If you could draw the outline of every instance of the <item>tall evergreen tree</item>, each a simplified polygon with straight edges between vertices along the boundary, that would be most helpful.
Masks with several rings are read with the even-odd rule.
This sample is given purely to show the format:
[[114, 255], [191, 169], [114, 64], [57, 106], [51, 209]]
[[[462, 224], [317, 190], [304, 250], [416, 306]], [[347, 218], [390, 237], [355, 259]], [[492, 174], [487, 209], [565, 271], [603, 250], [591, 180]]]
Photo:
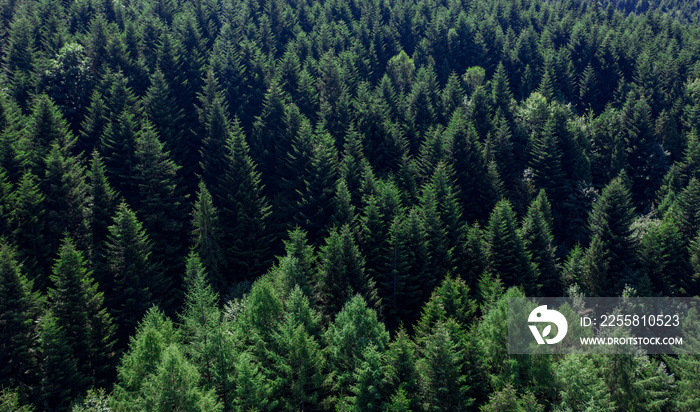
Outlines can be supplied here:
[[51, 277], [54, 287], [49, 289], [48, 294], [52, 313], [56, 318], [56, 322], [64, 331], [67, 345], [73, 349], [77, 370], [84, 380], [84, 387], [73, 388], [80, 393], [91, 386], [106, 386], [111, 380], [115, 365], [114, 341], [113, 339], [114, 327], [110, 316], [103, 304], [103, 293], [97, 290], [98, 286], [94, 280], [81, 251], [77, 249], [71, 238], [65, 238], [61, 247]]
[[[631, 225], [634, 218], [634, 207], [632, 203], [631, 195], [623, 176], [619, 176], [611, 181], [603, 190], [589, 215], [589, 226], [592, 239], [598, 238], [600, 251], [608, 257], [604, 259], [607, 264], [605, 272], [600, 274], [602, 283], [595, 285], [596, 294], [603, 295], [622, 291], [622, 283], [634, 283], [638, 280], [634, 272], [637, 263], [634, 252], [636, 248], [636, 243], [632, 235]], [[603, 260], [599, 262], [589, 262], [597, 264], [603, 263]], [[596, 242], [592, 241], [591, 248]], [[590, 254], [594, 249], [589, 249]], [[596, 255], [590, 255], [592, 259]]]
[[526, 251], [531, 254], [533, 262], [536, 266], [539, 273], [538, 282], [541, 286], [540, 291], [543, 296], [561, 296], [563, 289], [557, 266], [555, 254], [556, 248], [552, 231], [552, 225], [551, 206], [544, 189], [541, 189], [531, 204], [522, 224], [521, 235], [523, 239]]
[[117, 333], [118, 347], [123, 347], [127, 342], [128, 337], [132, 334], [139, 320], [150, 306], [152, 301], [153, 290], [162, 290], [155, 268], [150, 259], [152, 246], [148, 236], [134, 213], [125, 203], [121, 203], [118, 207], [112, 224], [109, 228], [108, 240], [106, 246], [106, 254], [110, 281], [103, 287], [108, 292], [106, 299], [110, 311], [114, 316], [118, 328]]
[[248, 148], [243, 131], [235, 122], [226, 142], [226, 168], [219, 180], [219, 186], [222, 228], [224, 232], [223, 240], [226, 250], [226, 268], [229, 280], [248, 280], [263, 273], [269, 265], [269, 254], [270, 248], [267, 223], [270, 211], [267, 199], [264, 195], [257, 166], [248, 153]]
[[37, 352], [36, 329], [35, 322], [39, 313], [40, 300], [38, 294], [32, 290], [32, 284], [23, 272], [14, 250], [4, 239], [0, 244], [0, 386], [7, 388], [16, 388], [23, 401], [29, 400], [33, 388], [37, 386], [39, 375]]
[[183, 256], [185, 249], [182, 226], [185, 221], [184, 198], [178, 186], [177, 172], [179, 168], [170, 158], [151, 123], [146, 120], [136, 137], [135, 146], [133, 178], [138, 188], [138, 202], [134, 204], [145, 229], [152, 238], [152, 259], [160, 264], [161, 278], [165, 283], [161, 284], [162, 289], [153, 291], [167, 312], [174, 303], [172, 299], [179, 299], [172, 293], [181, 285], [179, 279], [184, 267]]
[[539, 292], [539, 283], [537, 268], [533, 266], [530, 253], [525, 248], [524, 242], [516, 227], [515, 214], [512, 209], [510, 202], [502, 199], [496, 206], [492, 212], [486, 232], [486, 270], [492, 277], [502, 279], [506, 286], [522, 285], [530, 296]]
[[192, 212], [192, 228], [193, 250], [201, 257], [203, 265], [206, 269], [213, 287], [221, 293], [225, 291], [225, 283], [222, 272], [224, 261], [224, 257], [221, 242], [222, 236], [218, 210], [213, 204], [213, 200], [204, 182], [200, 181], [199, 188]]
[[328, 319], [340, 311], [344, 304], [350, 300], [355, 294], [362, 294], [371, 305], [376, 305], [374, 283], [366, 275], [364, 269], [365, 262], [354, 240], [354, 234], [347, 224], [338, 229], [334, 229], [326, 239], [326, 243], [321, 249], [319, 266], [315, 287], [317, 296], [322, 308], [324, 316]]
[[48, 263], [51, 252], [44, 241], [45, 231], [45, 220], [44, 197], [38, 185], [36, 176], [27, 171], [22, 176], [16, 187], [14, 196], [15, 204], [12, 214], [13, 239], [18, 248], [22, 260], [29, 273], [31, 273], [35, 281], [35, 285], [38, 290], [45, 290], [48, 283]]

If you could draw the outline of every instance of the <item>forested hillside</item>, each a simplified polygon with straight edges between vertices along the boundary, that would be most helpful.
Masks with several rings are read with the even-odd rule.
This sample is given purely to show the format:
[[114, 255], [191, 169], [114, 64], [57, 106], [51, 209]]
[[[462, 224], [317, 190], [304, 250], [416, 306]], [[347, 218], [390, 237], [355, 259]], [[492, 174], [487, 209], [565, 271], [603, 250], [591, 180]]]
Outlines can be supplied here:
[[692, 411], [700, 409], [700, 360], [697, 356], [507, 355], [507, 298], [517, 296], [696, 296], [700, 289], [700, 4], [695, 1], [389, 0], [4, 0], [0, 2], [1, 87], [0, 100], [0, 410], [163, 411], [381, 410], [386, 411]]

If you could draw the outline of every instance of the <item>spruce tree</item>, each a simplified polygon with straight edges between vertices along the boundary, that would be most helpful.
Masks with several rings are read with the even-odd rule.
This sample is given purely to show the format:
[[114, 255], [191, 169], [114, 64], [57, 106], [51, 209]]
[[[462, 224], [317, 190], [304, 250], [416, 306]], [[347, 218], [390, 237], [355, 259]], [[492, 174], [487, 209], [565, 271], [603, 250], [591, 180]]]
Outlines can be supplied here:
[[88, 216], [89, 188], [86, 181], [85, 170], [80, 159], [69, 154], [74, 142], [68, 142], [60, 147], [58, 142], [54, 142], [45, 161], [45, 176], [42, 182], [45, 199], [46, 239], [52, 252], [58, 250], [59, 242], [66, 233], [70, 236], [83, 248], [87, 248], [89, 243], [89, 230], [86, 220]]
[[494, 278], [501, 278], [506, 286], [522, 285], [528, 295], [537, 294], [539, 290], [537, 269], [532, 263], [530, 254], [525, 248], [524, 242], [516, 227], [515, 215], [510, 204], [507, 200], [501, 200], [495, 207], [491, 215], [485, 235], [486, 241], [486, 271]]
[[22, 176], [16, 187], [14, 195], [15, 204], [12, 213], [13, 242], [17, 245], [22, 261], [28, 272], [32, 274], [37, 290], [45, 290], [48, 283], [48, 264], [51, 252], [44, 241], [45, 231], [45, 220], [44, 197], [38, 185], [36, 176], [27, 170]]
[[474, 127], [467, 119], [462, 109], [457, 109], [453, 115], [446, 130], [453, 142], [452, 154], [456, 183], [460, 190], [460, 197], [465, 213], [465, 217], [468, 222], [476, 220], [485, 221], [496, 201], [496, 192], [487, 176], [488, 172], [482, 153], [481, 147], [477, 139], [477, 133]]
[[248, 280], [263, 273], [268, 268], [270, 246], [267, 223], [269, 217], [270, 209], [267, 199], [264, 195], [257, 166], [248, 153], [248, 146], [243, 132], [238, 123], [234, 123], [226, 143], [226, 168], [219, 180], [219, 202], [221, 206], [220, 215], [224, 234], [223, 241], [226, 252], [226, 261], [227, 281]]
[[0, 243], [0, 386], [7, 388], [16, 388], [19, 394], [23, 400], [28, 400], [34, 387], [38, 384], [39, 374], [37, 352], [36, 329], [35, 322], [39, 313], [39, 306], [41, 302], [37, 293], [32, 290], [32, 283], [23, 272], [14, 249], [3, 239]]
[[70, 346], [66, 332], [61, 325], [58, 318], [50, 311], [45, 311], [38, 323], [40, 345], [39, 352], [41, 367], [40, 403], [48, 409], [59, 410], [67, 410], [71, 402], [88, 383], [86, 377], [79, 372], [75, 349]]
[[51, 277], [54, 287], [49, 289], [48, 296], [52, 311], [57, 323], [65, 331], [67, 345], [73, 349], [78, 371], [83, 378], [86, 386], [74, 388], [80, 392], [91, 386], [104, 386], [111, 382], [115, 359], [113, 334], [114, 328], [111, 317], [103, 305], [104, 298], [93, 278], [81, 251], [77, 249], [71, 238], [65, 238], [62, 244]]
[[222, 272], [224, 261], [224, 257], [221, 242], [222, 236], [218, 210], [213, 204], [213, 200], [204, 182], [200, 181], [197, 195], [191, 215], [192, 219], [192, 236], [193, 250], [200, 256], [209, 276], [210, 281], [215, 289], [221, 293], [225, 291], [225, 283]]
[[336, 404], [342, 399], [350, 394], [350, 387], [356, 382], [353, 372], [362, 364], [367, 347], [374, 346], [379, 353], [385, 351], [389, 341], [389, 335], [384, 326], [377, 318], [376, 312], [368, 307], [364, 299], [360, 295], [356, 295], [348, 301], [324, 334], [329, 371], [329, 377], [324, 386], [331, 390], [332, 394], [326, 398], [326, 409]]
[[540, 291], [543, 296], [561, 296], [563, 291], [562, 284], [558, 271], [555, 253], [556, 247], [552, 233], [552, 227], [551, 206], [544, 189], [541, 189], [531, 204], [522, 224], [521, 235], [523, 239], [526, 251], [531, 254], [533, 262], [536, 266], [539, 273], [538, 282], [541, 286]]
[[[598, 238], [600, 252], [604, 253], [607, 257], [603, 260], [598, 262], [589, 261], [589, 264], [605, 264], [606, 270], [598, 274], [602, 277], [594, 288], [598, 294], [604, 296], [611, 293], [616, 293], [622, 290], [622, 284], [626, 282], [635, 282], [634, 276], [634, 270], [637, 263], [634, 252], [637, 244], [632, 236], [631, 224], [634, 218], [634, 207], [632, 203], [631, 195], [623, 176], [619, 176], [611, 181], [603, 190], [600, 196], [596, 201], [589, 215], [589, 226], [592, 239]], [[589, 253], [594, 253], [591, 248]], [[591, 245], [596, 244], [592, 240]]]
[[88, 209], [89, 217], [88, 221], [90, 236], [89, 256], [95, 279], [103, 288], [107, 285], [105, 277], [107, 272], [107, 267], [105, 253], [105, 244], [109, 232], [108, 228], [112, 222], [112, 218], [115, 214], [117, 203], [117, 196], [115, 192], [112, 188], [105, 174], [105, 166], [97, 150], [93, 151], [90, 163], [89, 180], [89, 207]]
[[330, 235], [326, 239], [326, 244], [321, 247], [319, 268], [315, 282], [315, 290], [323, 311], [324, 316], [328, 319], [340, 311], [344, 304], [350, 300], [355, 294], [361, 294], [373, 306], [376, 302], [374, 284], [366, 275], [364, 269], [365, 262], [354, 240], [354, 234], [347, 224], [340, 228], [332, 230]]
[[161, 70], [156, 69], [151, 76], [150, 85], [145, 95], [144, 106], [147, 111], [149, 120], [151, 121], [162, 140], [166, 148], [172, 155], [175, 162], [182, 165], [189, 160], [189, 149], [184, 139], [185, 133], [180, 127], [183, 117], [182, 109], [171, 104], [174, 98], [173, 93], [164, 76]]
[[230, 133], [230, 128], [227, 107], [220, 91], [217, 80], [210, 70], [206, 79], [204, 91], [199, 97], [200, 102], [199, 113], [201, 140], [200, 166], [203, 180], [207, 187], [211, 188], [215, 199], [220, 196], [218, 183], [220, 178], [226, 170], [226, 143]]
[[108, 293], [106, 297], [107, 304], [118, 326], [117, 335], [118, 347], [123, 347], [135, 329], [139, 320], [151, 305], [153, 291], [162, 291], [162, 285], [158, 278], [155, 267], [151, 262], [151, 243], [141, 223], [125, 203], [121, 203], [118, 207], [112, 224], [109, 228], [108, 240], [106, 246], [106, 255], [108, 267], [108, 274], [111, 281], [103, 287]]
[[151, 123], [146, 120], [136, 137], [135, 146], [135, 163], [132, 177], [138, 189], [138, 201], [134, 204], [145, 229], [152, 239], [152, 259], [160, 264], [162, 285], [160, 290], [153, 290], [154, 294], [160, 301], [164, 310], [168, 311], [179, 297], [174, 296], [174, 290], [180, 287], [179, 279], [184, 267], [183, 255], [185, 251], [182, 226], [185, 221], [184, 198], [178, 186], [177, 172], [179, 168], [170, 158]]
[[61, 113], [50, 98], [47, 95], [43, 94], [36, 97], [33, 103], [31, 115], [28, 120], [25, 132], [18, 142], [16, 142], [18, 162], [25, 170], [29, 169], [39, 176], [42, 163], [55, 141], [62, 147], [72, 140], [68, 126]]
[[337, 178], [337, 153], [332, 136], [320, 126], [315, 133], [308, 169], [302, 171], [305, 184], [296, 210], [295, 219], [300, 226], [306, 229], [312, 241], [317, 242], [325, 235], [327, 226], [332, 214], [332, 198]]

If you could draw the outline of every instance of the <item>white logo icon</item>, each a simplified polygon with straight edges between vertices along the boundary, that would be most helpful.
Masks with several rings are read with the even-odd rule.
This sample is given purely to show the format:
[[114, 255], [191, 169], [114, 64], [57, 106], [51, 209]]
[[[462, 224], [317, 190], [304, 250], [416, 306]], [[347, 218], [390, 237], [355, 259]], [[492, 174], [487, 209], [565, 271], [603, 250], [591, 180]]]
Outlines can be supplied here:
[[536, 325], [528, 325], [533, 334], [538, 344], [555, 344], [563, 340], [568, 330], [568, 323], [565, 317], [559, 312], [555, 310], [548, 310], [545, 304], [534, 309], [529, 315], [528, 322], [536, 322], [541, 323], [543, 322], [552, 323], [557, 326], [557, 334], [554, 338], [545, 339], [550, 333], [552, 328], [551, 324], [545, 327], [541, 335]]

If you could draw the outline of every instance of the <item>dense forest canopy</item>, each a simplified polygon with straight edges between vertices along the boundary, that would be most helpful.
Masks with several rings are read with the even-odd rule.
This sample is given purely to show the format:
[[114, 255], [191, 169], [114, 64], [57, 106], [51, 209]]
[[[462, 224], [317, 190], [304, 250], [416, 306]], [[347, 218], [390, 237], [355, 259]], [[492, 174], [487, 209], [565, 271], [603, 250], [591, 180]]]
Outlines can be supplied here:
[[691, 411], [700, 409], [700, 358], [694, 355], [658, 356], [507, 355], [506, 315], [509, 296], [697, 296], [700, 290], [700, 6], [697, 1], [380, 0], [326, 1], [272, 0], [1, 0], [0, 7], [1, 86], [0, 101], [0, 410], [147, 411], [290, 410], [481, 411]]

